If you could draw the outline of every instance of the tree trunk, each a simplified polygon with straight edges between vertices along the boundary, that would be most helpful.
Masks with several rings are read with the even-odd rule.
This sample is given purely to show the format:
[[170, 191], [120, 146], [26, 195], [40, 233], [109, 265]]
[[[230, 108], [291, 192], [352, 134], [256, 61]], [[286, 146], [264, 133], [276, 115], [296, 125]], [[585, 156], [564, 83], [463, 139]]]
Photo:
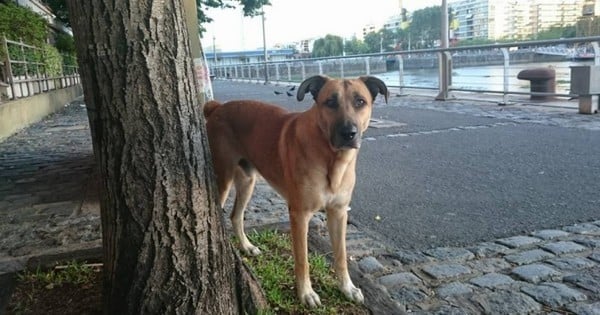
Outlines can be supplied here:
[[68, 5], [75, 38], [96, 159], [101, 173], [103, 194], [101, 205], [104, 257], [104, 314], [230, 314], [244, 311], [244, 294], [248, 294], [248, 288], [240, 289], [240, 283], [254, 284], [240, 280], [248, 278], [235, 255], [224, 233], [223, 217], [218, 206], [203, 117], [198, 103], [182, 0], [95, 0], [91, 1], [69, 0]]

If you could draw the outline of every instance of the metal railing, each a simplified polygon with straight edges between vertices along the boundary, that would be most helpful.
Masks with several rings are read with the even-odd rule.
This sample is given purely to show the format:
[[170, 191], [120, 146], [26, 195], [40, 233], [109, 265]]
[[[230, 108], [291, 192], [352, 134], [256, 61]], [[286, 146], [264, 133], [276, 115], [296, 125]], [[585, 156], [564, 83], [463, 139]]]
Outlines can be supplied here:
[[[337, 77], [342, 77], [361, 75], [376, 75], [383, 79], [390, 87], [398, 88], [401, 95], [405, 88], [435, 90], [439, 92], [437, 99], [447, 99], [452, 91], [502, 94], [505, 104], [509, 94], [564, 97], [574, 96], [569, 92], [570, 65], [587, 64], [600, 65], [600, 36], [554, 40], [543, 40], [472, 46], [399, 51], [370, 54], [276, 61], [269, 61], [265, 68], [265, 62], [221, 65], [211, 67], [211, 74], [218, 78], [239, 79], [259, 82], [268, 77], [275, 83], [282, 82], [299, 82], [312, 75], [321, 74]], [[529, 83], [517, 79], [517, 72], [530, 67], [550, 67], [556, 69], [556, 92], [530, 92]], [[593, 52], [593, 60], [583, 61], [575, 61], [577, 49], [586, 48]]]
[[44, 62], [45, 58], [43, 49], [35, 46], [26, 44], [21, 41], [12, 41], [3, 36], [0, 43], [0, 60], [3, 62], [0, 65], [0, 102], [34, 95], [79, 84], [80, 84], [80, 78], [74, 56], [64, 55], [58, 69], [51, 70], [49, 63]]

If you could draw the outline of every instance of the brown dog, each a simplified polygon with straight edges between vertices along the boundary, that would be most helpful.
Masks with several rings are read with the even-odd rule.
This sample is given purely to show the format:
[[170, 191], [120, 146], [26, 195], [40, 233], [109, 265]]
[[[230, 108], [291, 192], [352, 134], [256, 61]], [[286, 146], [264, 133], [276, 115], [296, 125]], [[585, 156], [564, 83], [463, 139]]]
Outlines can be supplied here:
[[361, 290], [353, 285], [347, 270], [345, 238], [347, 221], [347, 212], [355, 182], [355, 166], [362, 133], [367, 129], [371, 115], [373, 102], [378, 94], [384, 95], [387, 103], [388, 91], [386, 85], [378, 78], [366, 76], [351, 80], [336, 80], [323, 76], [314, 76], [302, 82], [298, 89], [297, 100], [301, 102], [309, 91], [316, 102], [309, 110], [299, 113], [289, 113], [279, 107], [255, 101], [232, 101], [222, 105], [214, 101], [204, 104], [204, 114], [207, 119], [207, 130], [217, 178], [221, 206], [225, 204], [232, 182], [235, 186], [236, 196], [231, 218], [234, 231], [240, 241], [243, 251], [251, 255], [260, 254], [260, 250], [247, 239], [243, 226], [244, 210], [252, 194], [257, 170], [277, 192], [285, 198], [288, 204], [290, 218], [297, 293], [302, 302], [312, 307], [320, 304], [319, 296], [313, 291], [309, 277], [309, 266], [307, 256], [307, 237], [309, 222], [314, 212], [322, 209], [326, 210], [327, 223], [334, 254], [334, 263], [340, 290], [351, 300], [360, 302], [364, 300]]

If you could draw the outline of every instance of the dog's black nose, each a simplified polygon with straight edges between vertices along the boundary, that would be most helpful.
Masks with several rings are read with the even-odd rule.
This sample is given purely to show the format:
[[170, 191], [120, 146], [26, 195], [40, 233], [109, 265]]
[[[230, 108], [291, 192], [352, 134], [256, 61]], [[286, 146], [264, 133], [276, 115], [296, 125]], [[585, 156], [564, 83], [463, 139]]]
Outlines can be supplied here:
[[349, 141], [353, 140], [356, 136], [358, 132], [358, 130], [356, 126], [352, 124], [351, 125], [347, 125], [343, 127], [340, 131], [340, 134], [343, 140], [348, 141]]

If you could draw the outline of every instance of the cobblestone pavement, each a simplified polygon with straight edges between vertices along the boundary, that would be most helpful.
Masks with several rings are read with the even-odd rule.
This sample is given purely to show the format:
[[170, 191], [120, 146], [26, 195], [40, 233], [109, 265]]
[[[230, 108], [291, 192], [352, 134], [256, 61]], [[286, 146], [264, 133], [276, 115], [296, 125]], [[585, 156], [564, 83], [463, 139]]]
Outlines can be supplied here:
[[[596, 221], [535, 232], [459, 248], [437, 248], [421, 251], [384, 247], [382, 243], [350, 224], [347, 237], [348, 252], [353, 266], [357, 266], [352, 278], [372, 281], [371, 293], [398, 305], [398, 314], [405, 307], [408, 312], [419, 314], [600, 314], [600, 221]], [[59, 112], [0, 143], [0, 275], [23, 267], [17, 263], [23, 259], [73, 245], [100, 246], [99, 211], [97, 201], [91, 142], [85, 109], [80, 101], [75, 101]], [[480, 115], [494, 115], [517, 121], [521, 119], [547, 124], [571, 125], [580, 128], [600, 128], [598, 121], [585, 116], [564, 115], [563, 111], [524, 107], [507, 107], [502, 109], [462, 102], [437, 102], [422, 98], [414, 98], [402, 105]], [[262, 181], [258, 182], [256, 192], [246, 213], [247, 230], [285, 224], [289, 221], [285, 202]], [[318, 213], [313, 220], [314, 233], [328, 240], [324, 216]], [[388, 106], [401, 106], [398, 98]]]

